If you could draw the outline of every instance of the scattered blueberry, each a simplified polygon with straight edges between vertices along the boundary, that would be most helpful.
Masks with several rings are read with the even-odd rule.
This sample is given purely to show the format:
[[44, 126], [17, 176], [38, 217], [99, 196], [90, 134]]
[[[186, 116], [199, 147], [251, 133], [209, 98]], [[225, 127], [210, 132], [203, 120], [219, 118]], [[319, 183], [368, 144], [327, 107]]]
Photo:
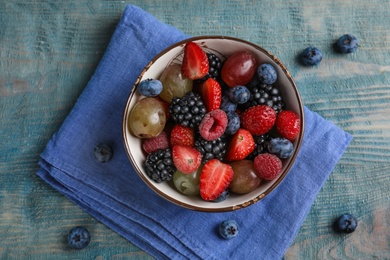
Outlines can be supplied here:
[[213, 202], [221, 202], [225, 200], [229, 197], [230, 193], [228, 189], [226, 189], [218, 198], [212, 201]]
[[323, 55], [321, 51], [318, 48], [314, 47], [308, 47], [303, 51], [302, 56], [302, 60], [305, 65], [307, 65], [312, 66], [317, 65], [321, 62]]
[[222, 222], [219, 227], [219, 232], [221, 236], [225, 239], [231, 239], [238, 235], [238, 224], [233, 220], [226, 220]]
[[160, 94], [163, 88], [162, 82], [156, 79], [147, 79], [142, 81], [141, 81], [138, 86], [138, 90], [140, 94], [145, 96], [148, 97], [154, 97]]
[[80, 226], [75, 226], [77, 227], [72, 228], [69, 233], [67, 239], [70, 246], [75, 249], [81, 249], [85, 248], [90, 244], [91, 238], [89, 231], [84, 227]]
[[226, 113], [231, 111], [235, 111], [237, 107], [237, 104], [231, 101], [229, 97], [226, 95], [222, 95], [221, 103], [220, 108], [221, 109], [226, 112]]
[[237, 132], [240, 127], [240, 118], [238, 114], [236, 112], [232, 111], [231, 112], [227, 112], [228, 124], [225, 130], [225, 133], [229, 135], [233, 135]]
[[337, 48], [337, 50], [341, 53], [352, 53], [356, 51], [358, 47], [358, 39], [354, 36], [350, 34], [345, 34], [339, 38], [336, 44]]
[[338, 231], [345, 233], [350, 233], [354, 232], [357, 227], [358, 223], [356, 219], [350, 214], [348, 213], [344, 213], [346, 214], [343, 214], [336, 220], [335, 225]]
[[274, 154], [280, 158], [289, 158], [293, 153], [294, 147], [292, 143], [292, 142], [287, 139], [281, 137], [277, 137], [269, 141], [267, 145], [267, 148], [269, 152]]
[[265, 84], [269, 84], [270, 85], [275, 83], [277, 79], [277, 74], [276, 70], [271, 64], [265, 63], [259, 66], [257, 70], [257, 74], [260, 81], [261, 82]]
[[106, 144], [98, 144], [94, 149], [94, 154], [96, 159], [100, 162], [104, 163], [108, 161], [112, 158], [113, 153], [111, 147]]

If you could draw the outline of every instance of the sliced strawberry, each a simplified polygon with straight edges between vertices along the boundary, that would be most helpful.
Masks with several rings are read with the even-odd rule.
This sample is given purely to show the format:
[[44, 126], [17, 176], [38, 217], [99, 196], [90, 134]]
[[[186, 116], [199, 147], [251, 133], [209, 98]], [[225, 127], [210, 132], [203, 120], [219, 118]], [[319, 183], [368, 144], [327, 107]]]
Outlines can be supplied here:
[[211, 201], [216, 199], [227, 189], [233, 178], [234, 172], [230, 165], [224, 163], [216, 159], [211, 159], [203, 166], [200, 177], [200, 194], [202, 198], [207, 201]]
[[226, 160], [231, 161], [243, 160], [245, 158], [253, 151], [255, 147], [255, 143], [252, 134], [247, 130], [243, 129], [239, 129], [232, 137], [229, 143], [227, 150], [226, 156]]
[[190, 146], [177, 145], [172, 148], [172, 154], [173, 162], [176, 168], [183, 173], [188, 174], [192, 173], [198, 169], [200, 165], [202, 160], [202, 156], [200, 152], [194, 148]]
[[209, 78], [201, 85], [200, 89], [200, 93], [202, 97], [206, 107], [207, 112], [220, 108], [222, 96], [222, 92], [220, 84], [214, 79], [213, 78]]
[[176, 124], [172, 129], [170, 137], [170, 141], [171, 147], [176, 146], [174, 145], [179, 145], [194, 146], [194, 131], [193, 129], [189, 127], [185, 127], [179, 124]]
[[208, 58], [205, 52], [196, 42], [190, 42], [185, 45], [184, 50], [184, 54], [182, 64], [182, 72], [184, 76], [192, 80], [199, 79], [203, 78], [208, 72], [209, 68]]

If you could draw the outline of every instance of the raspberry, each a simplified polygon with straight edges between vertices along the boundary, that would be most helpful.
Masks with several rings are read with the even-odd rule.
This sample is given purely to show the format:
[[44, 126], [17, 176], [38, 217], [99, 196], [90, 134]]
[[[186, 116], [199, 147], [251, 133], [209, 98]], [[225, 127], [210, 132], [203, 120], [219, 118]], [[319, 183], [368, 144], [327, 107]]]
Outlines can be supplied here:
[[276, 112], [271, 107], [264, 105], [256, 105], [258, 106], [251, 107], [244, 111], [241, 117], [241, 121], [242, 127], [250, 132], [254, 135], [261, 135], [267, 133], [273, 126], [275, 122], [276, 118]]
[[158, 136], [151, 138], [144, 139], [142, 146], [145, 152], [148, 154], [159, 149], [164, 149], [169, 147], [169, 142], [168, 137], [165, 131], [162, 131]]
[[276, 119], [276, 129], [281, 136], [291, 141], [295, 140], [298, 135], [300, 131], [300, 119], [299, 115], [298, 115], [292, 111], [288, 110], [284, 110], [279, 113]]
[[262, 179], [267, 180], [273, 180], [279, 176], [281, 172], [282, 168], [282, 161], [275, 155], [267, 153], [263, 153], [255, 157], [254, 161], [254, 165], [257, 176]]
[[220, 137], [224, 133], [228, 123], [228, 119], [226, 114], [223, 110], [219, 109], [215, 109], [217, 110], [213, 110], [205, 115], [201, 122], [199, 126], [199, 132], [202, 137], [207, 140], [210, 141], [214, 140]]

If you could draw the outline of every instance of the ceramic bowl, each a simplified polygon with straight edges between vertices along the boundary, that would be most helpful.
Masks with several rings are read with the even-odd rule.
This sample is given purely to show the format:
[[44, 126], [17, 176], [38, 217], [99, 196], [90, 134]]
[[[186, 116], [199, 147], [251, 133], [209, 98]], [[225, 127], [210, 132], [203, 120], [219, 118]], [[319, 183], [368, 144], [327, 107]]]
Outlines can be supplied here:
[[[175, 44], [166, 49], [153, 58], [143, 70], [136, 81], [130, 94], [123, 114], [123, 138], [124, 144], [128, 157], [139, 176], [154, 192], [170, 202], [185, 208], [199, 211], [210, 212], [221, 212], [237, 210], [254, 204], [259, 202], [278, 186], [282, 180], [286, 177], [296, 158], [303, 138], [304, 124], [304, 120], [303, 105], [297, 88], [292, 77], [284, 65], [273, 54], [261, 47], [247, 41], [235, 38], [222, 36], [207, 36], [190, 38]], [[293, 111], [299, 115], [301, 119], [301, 130], [299, 136], [294, 142], [295, 149], [293, 155], [289, 158], [283, 160], [283, 167], [281, 175], [276, 180], [265, 182], [264, 180], [259, 187], [250, 193], [244, 194], [236, 194], [230, 193], [230, 196], [224, 201], [218, 203], [205, 201], [198, 196], [190, 196], [184, 195], [177, 191], [171, 182], [156, 183], [148, 177], [144, 170], [144, 164], [146, 156], [142, 149], [142, 140], [133, 135], [128, 127], [128, 119], [131, 109], [142, 96], [138, 93], [137, 88], [140, 81], [149, 78], [158, 78], [169, 63], [176, 62], [181, 63], [183, 55], [183, 48], [188, 41], [194, 41], [201, 45], [207, 52], [211, 52], [223, 59], [238, 51], [248, 51], [256, 57], [258, 64], [265, 63], [270, 63], [277, 69], [278, 77], [277, 84], [282, 95], [287, 108]]]

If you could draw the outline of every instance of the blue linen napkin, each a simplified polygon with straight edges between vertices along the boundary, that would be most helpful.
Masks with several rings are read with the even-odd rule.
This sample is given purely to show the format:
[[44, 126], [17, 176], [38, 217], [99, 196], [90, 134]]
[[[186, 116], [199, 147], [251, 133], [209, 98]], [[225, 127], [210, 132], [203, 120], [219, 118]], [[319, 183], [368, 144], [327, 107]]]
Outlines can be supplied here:
[[[263, 200], [252, 206], [234, 212], [216, 213], [197, 212], [179, 207], [166, 201], [151, 190], [138, 176], [127, 158], [122, 141], [122, 114], [128, 96], [137, 77], [146, 64], [157, 54], [170, 45], [188, 37], [175, 28], [160, 22], [156, 18], [136, 6], [128, 5], [113, 35], [106, 52], [94, 74], [69, 115], [59, 130], [51, 139], [41, 156], [40, 169], [36, 174], [97, 219], [142, 249], [159, 259], [278, 259], [282, 257], [296, 235], [317, 194], [347, 147], [352, 137], [348, 134], [305, 107], [305, 134], [303, 143], [296, 162], [283, 182]], [[223, 240], [217, 235], [216, 226], [225, 219], [235, 219], [240, 227], [240, 233], [234, 240]], [[103, 164], [96, 161], [93, 154], [93, 148], [99, 143], [108, 143], [113, 147], [114, 155], [110, 161]]]

